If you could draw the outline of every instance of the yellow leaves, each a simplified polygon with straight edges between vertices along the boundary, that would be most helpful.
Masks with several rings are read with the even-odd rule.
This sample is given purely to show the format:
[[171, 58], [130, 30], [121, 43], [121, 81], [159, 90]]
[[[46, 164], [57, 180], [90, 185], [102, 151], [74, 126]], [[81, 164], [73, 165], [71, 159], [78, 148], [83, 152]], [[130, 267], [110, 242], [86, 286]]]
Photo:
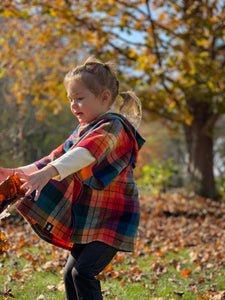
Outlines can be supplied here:
[[137, 57], [137, 61], [139, 64], [138, 69], [141, 70], [152, 69], [154, 64], [156, 60], [156, 58], [152, 55], [148, 54], [150, 55], [140, 55]]
[[136, 54], [136, 49], [131, 49], [129, 52], [129, 56], [132, 58], [136, 57], [137, 53]]
[[36, 113], [36, 117], [39, 122], [40, 120], [40, 122], [45, 120], [47, 117], [47, 112], [45, 108], [41, 107]]
[[160, 22], [161, 21], [167, 20], [167, 15], [164, 13], [160, 11], [158, 11], [157, 14], [159, 18]]
[[212, 81], [208, 80], [207, 83], [208, 86], [213, 93], [215, 90], [215, 85]]
[[57, 14], [55, 10], [51, 8], [50, 11], [50, 16], [54, 18], [58, 15]]
[[5, 73], [5, 69], [4, 68], [0, 68], [0, 78], [2, 78], [3, 77]]
[[210, 40], [203, 39], [201, 40], [197, 40], [196, 43], [198, 46], [202, 46], [208, 48], [209, 47], [211, 42], [210, 41]]
[[41, 102], [40, 98], [38, 96], [33, 99], [35, 100], [32, 100], [32, 105], [35, 105], [33, 106], [40, 104]]
[[169, 105], [170, 110], [171, 109], [175, 107], [176, 106], [176, 102], [175, 101], [171, 101]]
[[[6, 19], [5, 28], [1, 36], [3, 43], [0, 55], [0, 60], [11, 65], [5, 70], [0, 70], [0, 77], [7, 75], [15, 84], [10, 93], [21, 103], [31, 95], [35, 97], [31, 105], [42, 105], [57, 112], [60, 110], [59, 105], [55, 104], [46, 105], [41, 99], [50, 98], [51, 103], [56, 99], [64, 99], [60, 87], [54, 88], [60, 82], [60, 76], [54, 81], [53, 77], [46, 81], [45, 75], [49, 72], [54, 75], [60, 73], [64, 74], [66, 69], [69, 65], [68, 61], [79, 56], [79, 52], [88, 52], [90, 48], [93, 53], [111, 53], [115, 56], [115, 50], [109, 46], [109, 41], [112, 42], [112, 38], [106, 31], [121, 29], [138, 31], [143, 39], [144, 46], [139, 46], [130, 50], [131, 45], [127, 44], [129, 49], [126, 53], [115, 38], [113, 42], [123, 57], [122, 61], [131, 66], [131, 62], [135, 60], [134, 66], [136, 73], [143, 73], [143, 78], [138, 83], [141, 87], [144, 78], [148, 84], [154, 87], [155, 94], [162, 89], [163, 72], [176, 79], [180, 86], [180, 91], [178, 85], [174, 88], [172, 81], [167, 84], [173, 88], [172, 98], [180, 99], [183, 90], [193, 91], [192, 87], [196, 85], [196, 80], [207, 82], [204, 77], [207, 73], [207, 68], [212, 73], [216, 74], [218, 69], [214, 68], [215, 62], [210, 63], [209, 41], [212, 41], [213, 35], [218, 35], [220, 39], [224, 38], [224, 29], [214, 32], [215, 25], [223, 16], [223, 12], [218, 12], [214, 6], [215, 13], [210, 17], [206, 5], [203, 6], [206, 16], [203, 22], [190, 15], [190, 25], [182, 16], [182, 10], [170, 0], [168, 4], [163, 1], [152, 1], [151, 9], [155, 10], [153, 14], [155, 21], [155, 31], [159, 52], [161, 52], [162, 68], [158, 68], [158, 60], [153, 37], [153, 28], [145, 13], [136, 15], [137, 9], [141, 9], [146, 0], [134, 1], [99, 0], [93, 1], [78, 1], [69, 8], [69, 2], [62, 0], [52, 0], [48, 3], [44, 1], [33, 1], [31, 10], [28, 1], [18, 1], [12, 0], [9, 5], [5, 6], [1, 15]], [[166, 112], [178, 112], [175, 102], [165, 100], [166, 94], [165, 90], [154, 95], [159, 107], [163, 108], [166, 101]], [[212, 92], [217, 92], [214, 82], [218, 82], [217, 87], [219, 91], [223, 89], [223, 80], [224, 76], [220, 76], [218, 80], [211, 75], [206, 87]], [[184, 116], [186, 124], [191, 125], [193, 118]], [[146, 99], [152, 98], [151, 91], [146, 92]], [[39, 111], [37, 114], [39, 119], [43, 118], [43, 112]], [[153, 109], [157, 106], [151, 102], [148, 106]], [[191, 4], [190, 13], [194, 14], [194, 8]], [[129, 54], [130, 62], [125, 56]], [[83, 51], [83, 45], [88, 48]], [[170, 9], [166, 12], [167, 4]], [[132, 14], [138, 18], [131, 18]], [[204, 67], [208, 61], [208, 68]], [[183, 116], [183, 109], [179, 112]], [[22, 60], [25, 64], [19, 64]], [[27, 78], [23, 75], [28, 74]]]
[[99, 40], [97, 32], [95, 32], [87, 34], [86, 39], [86, 41], [90, 44], [97, 44]]
[[193, 117], [191, 118], [192, 117], [188, 118], [184, 118], [186, 119], [184, 121], [186, 125], [191, 126], [191, 125], [193, 121]]
[[14, 16], [14, 12], [11, 10], [5, 9], [2, 14], [4, 17], [9, 18], [13, 17]]
[[130, 18], [128, 15], [124, 14], [121, 19], [123, 23], [129, 22]]

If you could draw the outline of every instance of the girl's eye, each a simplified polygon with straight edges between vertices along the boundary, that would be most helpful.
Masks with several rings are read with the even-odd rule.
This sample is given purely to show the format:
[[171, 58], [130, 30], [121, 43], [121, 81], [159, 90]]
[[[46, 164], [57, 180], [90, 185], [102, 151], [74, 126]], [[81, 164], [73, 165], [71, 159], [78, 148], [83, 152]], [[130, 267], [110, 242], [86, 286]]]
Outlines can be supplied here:
[[81, 101], [85, 98], [81, 97], [76, 97], [78, 98], [74, 98], [70, 99], [70, 102], [79, 101]]

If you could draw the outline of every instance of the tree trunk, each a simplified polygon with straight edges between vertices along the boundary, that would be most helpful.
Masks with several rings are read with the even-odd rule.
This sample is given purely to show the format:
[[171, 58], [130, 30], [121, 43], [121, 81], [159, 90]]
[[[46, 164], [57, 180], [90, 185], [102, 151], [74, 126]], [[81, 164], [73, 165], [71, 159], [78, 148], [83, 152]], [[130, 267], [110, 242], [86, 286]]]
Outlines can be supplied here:
[[216, 193], [214, 176], [213, 169], [213, 130], [205, 132], [203, 127], [201, 123], [194, 121], [191, 126], [184, 125], [186, 138], [189, 157], [189, 165], [188, 167], [191, 180], [191, 185], [194, 189], [197, 194], [205, 197], [216, 198]]

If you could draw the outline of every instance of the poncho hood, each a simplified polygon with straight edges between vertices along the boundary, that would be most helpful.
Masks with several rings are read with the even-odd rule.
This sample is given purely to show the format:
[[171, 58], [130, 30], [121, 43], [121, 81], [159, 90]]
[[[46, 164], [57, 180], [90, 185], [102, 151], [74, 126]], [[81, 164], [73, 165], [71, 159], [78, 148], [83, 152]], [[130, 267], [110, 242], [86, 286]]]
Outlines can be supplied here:
[[[101, 123], [107, 122], [107, 120], [118, 119], [123, 125], [127, 134], [131, 137], [134, 143], [134, 151], [131, 160], [132, 166], [135, 167], [137, 162], [138, 153], [141, 148], [145, 142], [145, 140], [139, 133], [133, 125], [129, 122], [127, 118], [120, 114], [109, 112], [108, 112], [95, 119], [95, 120], [90, 123], [78, 127], [79, 134], [80, 138], [82, 138], [86, 136], [95, 126], [99, 126]], [[71, 144], [67, 146], [71, 147]]]

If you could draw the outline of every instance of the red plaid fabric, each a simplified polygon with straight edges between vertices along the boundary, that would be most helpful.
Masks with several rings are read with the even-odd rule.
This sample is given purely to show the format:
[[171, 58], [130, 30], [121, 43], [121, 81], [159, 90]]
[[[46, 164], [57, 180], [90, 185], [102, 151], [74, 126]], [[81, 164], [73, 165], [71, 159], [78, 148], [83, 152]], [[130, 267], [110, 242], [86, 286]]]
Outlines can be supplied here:
[[[96, 158], [96, 162], [81, 170], [68, 178], [64, 179], [64, 186], [61, 190], [62, 194], [61, 199], [57, 193], [60, 189], [56, 182], [51, 180], [43, 190], [37, 202], [23, 200], [17, 207], [20, 212], [30, 223], [39, 236], [45, 240], [51, 243], [69, 250], [74, 243], [88, 243], [94, 241], [101, 241], [120, 250], [129, 251], [133, 251], [136, 237], [139, 220], [139, 211], [138, 192], [133, 175], [133, 168], [137, 160], [138, 152], [144, 141], [127, 120], [119, 115], [115, 114], [107, 114], [94, 122], [85, 126], [78, 126], [77, 130], [71, 135], [67, 141], [55, 150], [48, 156], [37, 162], [36, 165], [41, 168], [51, 161], [62, 155], [71, 148], [76, 147], [83, 147], [89, 150]], [[64, 212], [63, 206], [67, 207]], [[53, 217], [52, 209], [55, 212]], [[51, 206], [48, 202], [52, 202]], [[61, 207], [60, 211], [57, 207]]]

